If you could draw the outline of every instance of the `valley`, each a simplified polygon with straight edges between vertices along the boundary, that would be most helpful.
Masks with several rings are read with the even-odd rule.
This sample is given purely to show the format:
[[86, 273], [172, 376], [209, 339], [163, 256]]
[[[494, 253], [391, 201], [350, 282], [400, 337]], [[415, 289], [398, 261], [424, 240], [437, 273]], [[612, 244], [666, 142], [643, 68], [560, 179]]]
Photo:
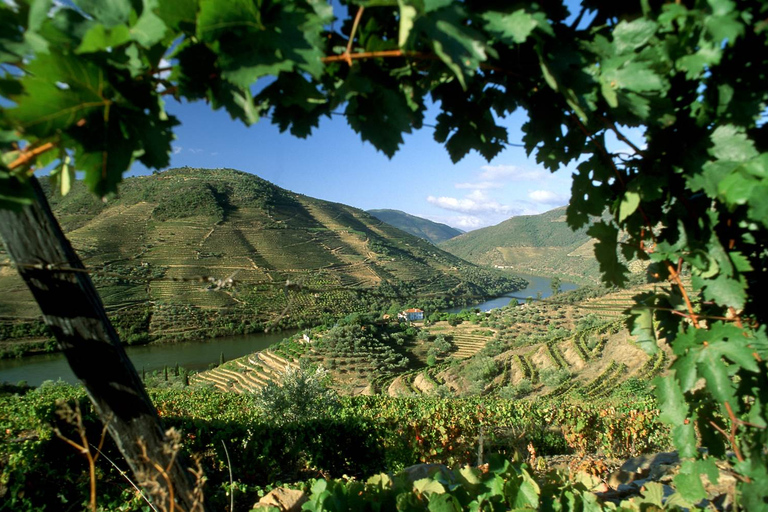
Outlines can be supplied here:
[[[103, 204], [91, 196], [80, 183], [66, 196], [49, 195], [53, 210], [76, 250], [87, 264], [112, 321], [126, 344], [199, 339], [331, 323], [341, 316], [378, 310], [396, 302], [434, 309], [472, 303], [521, 288], [526, 282], [509, 274], [468, 263], [419, 238], [400, 231], [358, 209], [305, 196], [281, 189], [251, 174], [225, 169], [210, 170], [183, 168], [126, 180], [118, 197]], [[7, 356], [53, 350], [53, 340], [46, 335], [37, 306], [13, 268], [0, 265], [0, 352]]]
[[[183, 168], [125, 181], [120, 196], [101, 204], [79, 187], [64, 198], [51, 193], [50, 201], [69, 238], [87, 264], [109, 314], [127, 348], [161, 418], [184, 434], [184, 445], [197, 458], [215, 487], [207, 496], [224, 509], [225, 462], [245, 469], [235, 479], [243, 509], [279, 481], [308, 491], [319, 476], [331, 483], [343, 475], [364, 478], [381, 471], [397, 472], [420, 462], [453, 465], [525, 457], [539, 482], [557, 459], [599, 461], [589, 478], [605, 478], [615, 460], [669, 447], [668, 431], [661, 424], [649, 382], [667, 370], [672, 355], [665, 349], [649, 357], [627, 330], [625, 312], [635, 294], [663, 287], [634, 274], [627, 289], [608, 288], [592, 283], [596, 265], [585, 233], [566, 234], [562, 209], [516, 221], [514, 229], [463, 234], [437, 245], [421, 237], [430, 225], [421, 224], [419, 237], [402, 231], [358, 209], [296, 194], [239, 171]], [[64, 361], [59, 353], [0, 362], [0, 412], [14, 410], [5, 435], [18, 437], [33, 429], [45, 434], [24, 444], [35, 454], [2, 469], [5, 478], [33, 489], [52, 453], [78, 467], [73, 455], [49, 438], [55, 411], [46, 405], [63, 399], [89, 410], [81, 387], [55, 381], [55, 366], [44, 367], [39, 379], [26, 361]], [[45, 351], [50, 346], [34, 303], [8, 265], [0, 268], [0, 285], [10, 292], [0, 300], [0, 346], [8, 356]], [[100, 480], [115, 484], [120, 474], [108, 467]], [[122, 501], [117, 483], [105, 496]], [[56, 479], [81, 470], [55, 469]], [[54, 499], [37, 490], [41, 503]], [[227, 446], [239, 448], [231, 460]]]

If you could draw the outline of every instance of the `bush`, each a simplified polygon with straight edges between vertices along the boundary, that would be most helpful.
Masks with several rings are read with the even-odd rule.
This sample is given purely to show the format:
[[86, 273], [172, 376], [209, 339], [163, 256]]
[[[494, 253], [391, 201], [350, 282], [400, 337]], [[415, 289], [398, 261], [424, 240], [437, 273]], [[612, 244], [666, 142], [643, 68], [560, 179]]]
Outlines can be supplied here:
[[527, 379], [523, 379], [516, 386], [506, 386], [499, 389], [499, 396], [504, 399], [519, 399], [529, 394], [533, 391], [533, 387], [531, 381]]
[[256, 401], [257, 407], [270, 416], [278, 424], [292, 423], [304, 420], [321, 418], [333, 410], [338, 406], [338, 397], [335, 392], [326, 387], [327, 379], [327, 372], [320, 367], [312, 368], [309, 364], [302, 361], [300, 369], [287, 367], [279, 385], [272, 381], [257, 394]]
[[571, 378], [571, 373], [566, 369], [559, 369], [552, 367], [544, 368], [540, 373], [540, 381], [545, 385], [549, 387], [556, 387], [563, 383]]

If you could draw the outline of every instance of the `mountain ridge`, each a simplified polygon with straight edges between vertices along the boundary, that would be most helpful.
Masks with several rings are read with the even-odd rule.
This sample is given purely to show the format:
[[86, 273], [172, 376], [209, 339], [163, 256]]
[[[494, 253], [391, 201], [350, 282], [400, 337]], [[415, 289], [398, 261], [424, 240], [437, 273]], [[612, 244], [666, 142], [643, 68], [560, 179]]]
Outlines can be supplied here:
[[537, 215], [515, 216], [494, 226], [477, 229], [440, 243], [439, 247], [461, 258], [479, 265], [492, 266], [526, 274], [564, 277], [579, 282], [599, 282], [599, 266], [593, 252], [594, 241], [586, 232], [586, 227], [574, 231], [567, 225], [565, 215], [566, 207], [560, 207]]
[[424, 218], [409, 214], [400, 210], [390, 209], [371, 209], [366, 212], [377, 218], [393, 226], [406, 232], [424, 239], [436, 244], [452, 238], [463, 233], [463, 231], [441, 223], [434, 222]]

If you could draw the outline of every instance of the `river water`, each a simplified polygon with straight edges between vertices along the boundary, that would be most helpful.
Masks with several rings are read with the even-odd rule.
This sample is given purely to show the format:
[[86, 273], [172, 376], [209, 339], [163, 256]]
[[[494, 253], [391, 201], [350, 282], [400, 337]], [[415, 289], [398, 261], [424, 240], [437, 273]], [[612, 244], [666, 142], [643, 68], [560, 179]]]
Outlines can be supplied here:
[[[552, 295], [552, 291], [550, 287], [551, 279], [544, 277], [519, 274], [514, 274], [528, 281], [528, 286], [524, 289], [506, 294], [475, 305], [452, 308], [444, 311], [451, 313], [457, 313], [465, 309], [477, 308], [485, 312], [508, 305], [512, 299], [517, 299], [522, 302], [531, 297], [536, 298], [540, 291], [543, 299]], [[563, 292], [577, 289], [579, 285], [565, 281], [561, 281], [561, 289]]]
[[[266, 348], [292, 335], [295, 331], [261, 333], [220, 338], [210, 341], [195, 341], [126, 347], [126, 351], [139, 373], [143, 368], [148, 372], [161, 369], [165, 366], [173, 367], [177, 363], [188, 370], [205, 370], [212, 363], [218, 363], [222, 352], [226, 360], [234, 359]], [[37, 386], [47, 380], [61, 380], [72, 383], [78, 382], [62, 353], [53, 353], [26, 357], [19, 359], [0, 359], [0, 381], [15, 384], [22, 380], [33, 386]]]

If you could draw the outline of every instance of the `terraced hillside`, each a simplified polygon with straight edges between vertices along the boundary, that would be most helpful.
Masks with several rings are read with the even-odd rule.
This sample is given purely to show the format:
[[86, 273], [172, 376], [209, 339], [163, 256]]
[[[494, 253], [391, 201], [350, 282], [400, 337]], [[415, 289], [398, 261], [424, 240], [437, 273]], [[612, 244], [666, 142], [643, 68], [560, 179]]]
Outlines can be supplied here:
[[497, 225], [468, 232], [439, 244], [441, 248], [459, 257], [480, 265], [496, 266], [518, 272], [539, 275], [561, 275], [578, 282], [597, 282], [599, 278], [599, 266], [594, 256], [593, 241], [586, 233], [586, 229], [572, 231], [565, 222], [565, 207], [561, 207], [539, 215], [521, 216], [511, 218]]
[[[522, 280], [477, 267], [374, 218], [362, 210], [293, 193], [247, 173], [226, 169], [208, 170], [184, 168], [128, 179], [121, 185], [119, 197], [104, 203], [91, 196], [79, 182], [66, 197], [50, 195], [51, 204], [69, 239], [94, 274], [96, 285], [124, 338], [131, 343], [167, 338], [175, 339], [237, 333], [279, 326], [303, 326], [355, 311], [367, 311], [374, 303], [416, 296], [449, 296], [455, 301], [472, 301], [478, 296], [492, 296], [521, 286]], [[9, 344], [27, 342], [34, 333], [39, 310], [12, 268], [0, 267], [0, 320], [0, 336]]]
[[[453, 319], [409, 325], [345, 326], [315, 333], [311, 344], [295, 340], [283, 342], [275, 348], [281, 358], [277, 364], [272, 364], [273, 356], [263, 352], [233, 363], [236, 368], [230, 366], [201, 375], [198, 379], [211, 381], [220, 389], [254, 393], [264, 384], [261, 380], [247, 387], [241, 381], [252, 372], [264, 380], [279, 380], [279, 374], [259, 368], [267, 365], [279, 370], [288, 364], [298, 365], [302, 359], [329, 370], [335, 389], [344, 394], [384, 394], [394, 396], [426, 395], [453, 396], [493, 394], [508, 398], [575, 394], [588, 399], [604, 397], [623, 387], [640, 385], [667, 368], [670, 357], [664, 350], [649, 358], [636, 344], [624, 326], [624, 317], [611, 309], [617, 301], [650, 288], [646, 285], [622, 292], [612, 292], [597, 298], [571, 301], [567, 294], [536, 303], [502, 308], [487, 313], [469, 312], [459, 315], [460, 324]], [[239, 381], [232, 371], [241, 373]], [[605, 315], [599, 313], [606, 306]]]

